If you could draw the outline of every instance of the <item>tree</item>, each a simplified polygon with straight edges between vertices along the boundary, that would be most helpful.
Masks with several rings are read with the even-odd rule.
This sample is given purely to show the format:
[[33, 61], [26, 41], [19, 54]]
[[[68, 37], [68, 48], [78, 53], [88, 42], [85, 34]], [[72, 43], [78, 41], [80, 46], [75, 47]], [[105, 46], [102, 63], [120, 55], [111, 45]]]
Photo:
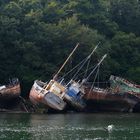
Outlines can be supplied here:
[[120, 29], [121, 30], [128, 33], [131, 32], [135, 33], [136, 35], [140, 35], [140, 27], [138, 26], [140, 23], [140, 2], [137, 0], [121, 0], [117, 1], [111, 1], [110, 11], [112, 20], [116, 22], [119, 25]]

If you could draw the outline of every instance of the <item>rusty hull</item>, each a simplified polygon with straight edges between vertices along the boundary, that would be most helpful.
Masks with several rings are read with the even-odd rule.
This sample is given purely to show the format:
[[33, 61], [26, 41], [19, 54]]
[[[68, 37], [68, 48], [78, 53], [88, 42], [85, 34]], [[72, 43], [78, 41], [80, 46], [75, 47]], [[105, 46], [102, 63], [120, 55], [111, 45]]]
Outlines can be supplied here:
[[20, 85], [21, 84], [17, 84], [15, 85], [11, 85], [5, 86], [7, 87], [1, 90], [0, 91], [0, 100], [2, 100], [6, 99], [6, 100], [19, 97], [21, 92]]
[[107, 90], [103, 90], [93, 89], [91, 92], [89, 88], [87, 88], [85, 89], [86, 93], [84, 97], [87, 102], [87, 106], [86, 111], [94, 112], [95, 111], [111, 111], [128, 112], [132, 112], [136, 105], [140, 103], [140, 99], [137, 97], [129, 93], [113, 93]]

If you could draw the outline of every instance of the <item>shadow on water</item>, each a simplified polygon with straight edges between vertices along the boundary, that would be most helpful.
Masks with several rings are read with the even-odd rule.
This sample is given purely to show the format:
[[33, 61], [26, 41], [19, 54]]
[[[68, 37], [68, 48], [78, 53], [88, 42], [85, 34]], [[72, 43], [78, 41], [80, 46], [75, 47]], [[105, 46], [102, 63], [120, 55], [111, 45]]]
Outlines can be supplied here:
[[[47, 115], [41, 114], [1, 114], [0, 117], [0, 139], [3, 140], [135, 140], [133, 139], [138, 140], [140, 139], [140, 133], [139, 135], [140, 129], [140, 114], [125, 114], [104, 113], [100, 114], [52, 114]], [[107, 126], [112, 125], [114, 126], [112, 130], [113, 131], [108, 131]]]

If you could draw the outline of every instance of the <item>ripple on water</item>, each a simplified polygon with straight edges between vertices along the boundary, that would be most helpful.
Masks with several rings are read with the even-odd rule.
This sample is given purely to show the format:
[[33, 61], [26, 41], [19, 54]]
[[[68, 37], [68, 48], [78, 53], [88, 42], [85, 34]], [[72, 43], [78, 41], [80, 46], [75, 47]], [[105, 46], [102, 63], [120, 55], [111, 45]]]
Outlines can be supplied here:
[[[140, 133], [139, 135], [140, 129], [139, 120], [140, 116], [132, 119], [127, 116], [127, 119], [125, 119], [125, 116], [121, 116], [121, 118], [118, 117], [118, 118], [114, 115], [107, 115], [102, 114], [102, 116], [98, 115], [88, 115], [84, 115], [80, 114], [82, 115], [56, 115], [50, 116], [50, 119], [40, 115], [32, 117], [31, 120], [28, 117], [26, 121], [22, 120], [23, 121], [17, 119], [13, 117], [13, 118], [12, 122], [8, 117], [10, 116], [7, 116], [8, 119], [0, 119], [0, 140], [119, 140], [140, 140]], [[105, 128], [109, 125], [107, 124], [111, 124], [116, 125], [110, 135], [107, 130]]]

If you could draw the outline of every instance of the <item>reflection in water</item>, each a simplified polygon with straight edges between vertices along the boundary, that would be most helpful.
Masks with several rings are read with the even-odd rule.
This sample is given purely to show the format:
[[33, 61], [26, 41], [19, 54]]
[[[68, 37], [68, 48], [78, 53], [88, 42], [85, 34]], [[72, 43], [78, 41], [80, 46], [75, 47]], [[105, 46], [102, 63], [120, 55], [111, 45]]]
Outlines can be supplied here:
[[[1, 114], [0, 117], [0, 140], [135, 140], [133, 139], [138, 140], [140, 139], [140, 133], [139, 135], [140, 129], [140, 115], [138, 114], [63, 114], [49, 115], [22, 114]], [[108, 132], [107, 127], [112, 123], [114, 127], [112, 131]]]

